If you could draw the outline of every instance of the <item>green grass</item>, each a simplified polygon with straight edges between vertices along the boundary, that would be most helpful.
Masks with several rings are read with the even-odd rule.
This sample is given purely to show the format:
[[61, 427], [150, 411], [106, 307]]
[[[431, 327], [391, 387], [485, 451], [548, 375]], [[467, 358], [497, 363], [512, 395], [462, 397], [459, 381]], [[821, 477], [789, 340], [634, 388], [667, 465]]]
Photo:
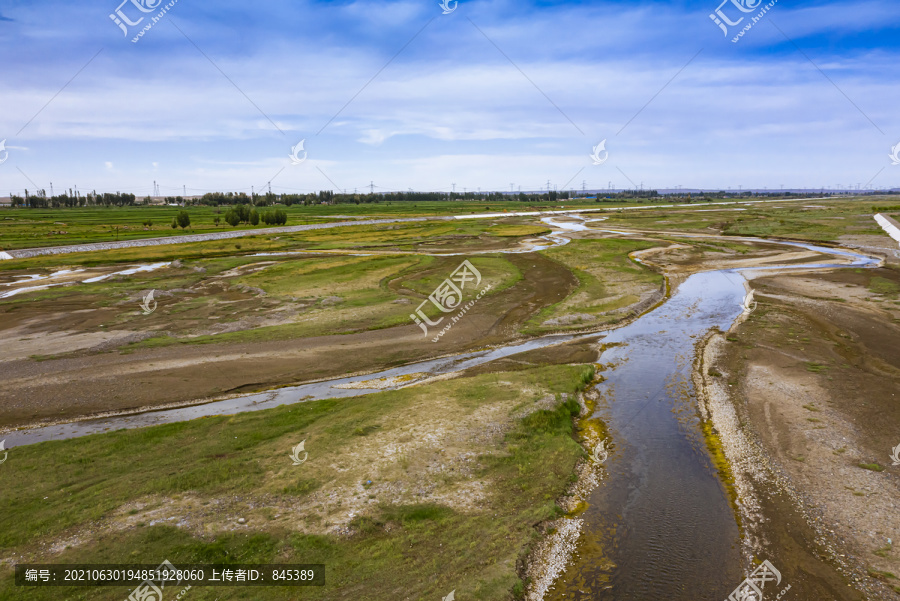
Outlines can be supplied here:
[[[719, 211], [698, 213], [689, 207], [614, 213], [606, 223], [611, 226], [630, 227], [649, 230], [684, 231], [710, 233], [717, 231], [726, 235], [741, 236], [790, 238], [815, 242], [836, 241], [840, 236], [851, 234], [884, 235], [872, 218], [871, 198], [864, 205], [860, 200], [836, 199], [808, 201], [801, 200], [785, 202], [782, 209], [769, 204], [743, 205], [744, 211]], [[824, 207], [808, 209], [803, 205], [820, 205]], [[727, 247], [741, 252], [739, 247]]]
[[[243, 228], [259, 234], [240, 238], [176, 244], [168, 244], [111, 250], [100, 253], [89, 252], [39, 256], [30, 258], [0, 261], [0, 271], [48, 269], [74, 265], [90, 266], [123, 263], [202, 259], [265, 252], [278, 252], [302, 250], [379, 250], [412, 252], [420, 249], [426, 251], [450, 248], [456, 251], [481, 250], [487, 245], [491, 248], [502, 248], [515, 245], [518, 238], [530, 237], [547, 231], [545, 227], [514, 222], [493, 224], [488, 220], [449, 222], [440, 221], [375, 225], [355, 225], [331, 229], [275, 234], [266, 232], [266, 228]], [[0, 219], [0, 247], [4, 244], [4, 232], [8, 222]], [[60, 240], [46, 245], [61, 245]]]
[[[460, 599], [507, 599], [511, 590], [522, 587], [514, 567], [537, 537], [533, 524], [560, 515], [554, 501], [564, 490], [582, 450], [573, 437], [573, 417], [580, 409], [572, 399], [518, 420], [494, 449], [477, 457], [472, 478], [488, 483], [489, 499], [464, 513], [439, 503], [379, 504], [354, 522], [353, 535], [306, 534], [271, 525], [255, 516], [242, 531], [197, 536], [170, 525], [137, 525], [100, 532], [92, 526], [137, 500], [188, 497], [206, 500], [241, 498], [264, 511], [278, 500], [301, 508], [306, 497], [325, 486], [353, 477], [333, 468], [351, 459], [362, 442], [358, 430], [382, 433], [405, 426], [403, 415], [424, 403], [440, 402], [470, 414], [486, 403], [509, 401], [514, 406], [530, 398], [582, 389], [593, 375], [589, 366], [561, 366], [502, 373], [502, 386], [494, 373], [348, 399], [309, 402], [232, 416], [217, 417], [15, 448], [2, 470], [4, 493], [0, 499], [0, 551], [6, 556], [22, 553], [60, 563], [158, 563], [167, 558], [175, 565], [190, 563], [326, 563], [326, 587], [301, 591], [278, 588], [192, 589], [190, 598], [276, 600], [301, 595], [303, 599], [393, 599], [399, 593], [409, 599], [439, 599], [455, 588]], [[0, 569], [0, 599], [124, 599], [128, 594], [122, 587], [23, 589], [13, 590], [9, 568]], [[84, 543], [52, 556], [42, 556], [43, 544], [81, 527], [93, 533]], [[291, 467], [287, 450], [304, 438], [311, 458], [300, 468]], [[180, 515], [178, 507], [167, 509], [165, 514]]]
[[[4, 209], [0, 215], [0, 250], [6, 250], [180, 235], [184, 233], [201, 233], [237, 230], [258, 230], [263, 234], [268, 226], [241, 225], [234, 228], [222, 222], [217, 226], [212, 222], [215, 216], [222, 218], [229, 207], [190, 206], [185, 208], [163, 206], [135, 207], [32, 209]], [[399, 202], [395, 203], [322, 205], [279, 207], [287, 212], [288, 217], [286, 225], [290, 226], [369, 218], [423, 217], [486, 212], [484, 202]], [[541, 209], [560, 209], [558, 203], [541, 203], [535, 204], [508, 201], [488, 204], [491, 208], [489, 212], [518, 211]], [[191, 217], [191, 226], [184, 230], [171, 228], [172, 220], [180, 210], [186, 210]], [[599, 208], [595, 202], [563, 202], [567, 208]], [[523, 233], [505, 232], [506, 226], [500, 226], [492, 235], [532, 235]], [[547, 229], [540, 226], [530, 226], [529, 233]], [[478, 221], [452, 222], [457, 225]], [[148, 227], [143, 224], [148, 221], [153, 223]]]
[[[281, 302], [296, 300], [312, 304], [292, 323], [260, 327], [221, 334], [197, 336], [185, 339], [172, 336], [159, 336], [129, 345], [126, 349], [163, 347], [175, 344], [203, 344], [229, 342], [259, 342], [312, 336], [373, 330], [411, 323], [409, 315], [427, 295], [459, 266], [461, 257], [436, 257], [407, 255], [358, 257], [336, 256], [282, 260], [261, 271], [234, 279], [234, 285], [247, 285], [260, 288], [268, 293], [267, 300]], [[479, 290], [490, 281], [494, 285], [484, 299], [500, 293], [522, 279], [522, 273], [505, 258], [481, 255], [470, 260], [483, 277]], [[185, 310], [187, 301], [166, 307], [170, 311]], [[474, 294], [467, 289], [465, 299], [471, 299]], [[214, 268], [219, 269], [228, 264], [220, 261]], [[205, 296], [202, 300], [204, 306], [212, 300]], [[431, 315], [439, 309], [426, 307]], [[402, 304], [395, 302], [403, 299], [410, 301]]]
[[892, 544], [888, 543], [887, 545], [879, 549], [873, 551], [873, 554], [877, 555], [877, 556], [885, 558], [889, 556], [892, 550]]
[[874, 578], [884, 581], [888, 579], [897, 579], [896, 575], [890, 572], [877, 570], [872, 568], [868, 568], [867, 571], [868, 575]]
[[639, 301], [639, 292], [660, 287], [664, 277], [630, 258], [628, 253], [657, 246], [658, 242], [620, 238], [593, 240], [574, 240], [563, 246], [555, 247], [542, 252], [548, 257], [564, 265], [574, 273], [578, 280], [578, 287], [562, 301], [542, 310], [528, 322], [526, 332], [536, 334], [549, 330], [558, 330], [560, 326], [542, 326], [543, 322], [553, 318], [574, 314], [586, 314], [594, 317], [593, 322], [579, 322], [570, 326], [576, 328], [618, 321], [625, 316], [614, 312]]
[[[219, 214], [214, 207], [139, 207], [128, 207], [51, 209], [9, 209], [0, 213], [0, 249], [5, 250], [88, 243], [130, 240], [144, 238], [167, 237], [189, 233], [201, 233], [236, 230], [260, 230], [262, 234], [268, 226], [254, 226], [244, 225], [234, 228], [223, 223], [217, 226], [213, 223], [213, 216], [222, 217], [227, 207], [223, 207]], [[288, 225], [331, 222], [338, 219], [315, 216], [299, 207], [289, 207]], [[191, 226], [183, 230], [170, 228], [172, 220], [180, 210], [187, 210], [191, 218]], [[143, 224], [148, 221], [153, 223], [148, 227]]]
[[884, 467], [876, 463], [860, 463], [857, 465], [861, 468], [873, 471], [880, 472], [884, 471]]
[[869, 290], [876, 294], [883, 295], [892, 298], [896, 298], [900, 289], [900, 284], [888, 279], [880, 277], [871, 277], [869, 284]]

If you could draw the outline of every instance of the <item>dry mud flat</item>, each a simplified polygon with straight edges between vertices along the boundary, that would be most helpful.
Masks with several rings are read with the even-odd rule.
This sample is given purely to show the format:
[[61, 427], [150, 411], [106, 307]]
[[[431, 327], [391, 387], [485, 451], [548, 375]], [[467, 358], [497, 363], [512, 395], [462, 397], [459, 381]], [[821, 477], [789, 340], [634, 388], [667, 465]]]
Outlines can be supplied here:
[[896, 599], [900, 589], [900, 551], [892, 547], [900, 534], [900, 516], [895, 499], [900, 491], [899, 466], [892, 466], [891, 449], [900, 443], [900, 304], [900, 274], [893, 268], [762, 275], [751, 282], [759, 306], [729, 333], [713, 334], [698, 361], [699, 389], [733, 471], [748, 558], [770, 559], [792, 586], [792, 599]]
[[[518, 337], [520, 326], [542, 308], [560, 301], [577, 285], [577, 279], [567, 268], [536, 253], [507, 255], [522, 274], [522, 280], [502, 292], [482, 298], [436, 345], [415, 324], [358, 333], [250, 343], [217, 343], [141, 349], [125, 354], [114, 352], [95, 352], [41, 361], [22, 359], [2, 362], [5, 401], [0, 408], [0, 427], [17, 427], [42, 421], [67, 420], [82, 416], [180, 404], [302, 382], [373, 371], [410, 362], [508, 342]], [[64, 340], [74, 333], [95, 327], [115, 314], [116, 308], [103, 306], [88, 297], [84, 306], [68, 301], [48, 308], [46, 303], [26, 303], [11, 311], [0, 313], [0, 333], [41, 342], [59, 333]], [[108, 339], [101, 336], [86, 342], [103, 343]]]

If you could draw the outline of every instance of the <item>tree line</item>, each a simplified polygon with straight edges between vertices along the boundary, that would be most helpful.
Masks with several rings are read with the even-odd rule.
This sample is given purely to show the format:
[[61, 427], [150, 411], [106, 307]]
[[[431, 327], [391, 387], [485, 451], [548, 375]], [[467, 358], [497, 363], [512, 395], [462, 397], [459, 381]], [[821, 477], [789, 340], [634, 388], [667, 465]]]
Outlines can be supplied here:
[[70, 190], [60, 195], [48, 196], [43, 188], [32, 194], [26, 189], [23, 196], [11, 195], [11, 203], [12, 207], [47, 208], [68, 208], [92, 206], [115, 206], [119, 207], [126, 206], [134, 206], [136, 202], [136, 195], [129, 193], [105, 193], [99, 194], [95, 191], [88, 193], [82, 193]]

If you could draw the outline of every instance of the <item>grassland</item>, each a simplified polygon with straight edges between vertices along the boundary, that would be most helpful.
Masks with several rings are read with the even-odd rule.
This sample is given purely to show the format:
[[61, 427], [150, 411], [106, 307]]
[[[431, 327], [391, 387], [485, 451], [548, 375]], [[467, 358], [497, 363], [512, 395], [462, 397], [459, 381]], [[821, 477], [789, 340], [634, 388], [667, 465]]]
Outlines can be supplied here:
[[883, 233], [872, 219], [872, 215], [882, 204], [891, 202], [889, 198], [867, 198], [855, 200], [819, 200], [786, 202], [782, 205], [763, 204], [759, 205], [743, 205], [741, 210], [736, 210], [732, 207], [722, 207], [715, 210], [698, 212], [694, 209], [664, 209], [635, 212], [622, 211], [613, 213], [607, 221], [608, 225], [660, 231], [677, 231], [697, 233], [720, 233], [725, 235], [786, 238], [819, 242], [826, 241], [837, 241], [839, 237], [846, 235], [879, 235]]
[[[263, 236], [267, 227], [244, 225], [233, 228], [222, 221], [219, 225], [214, 225], [214, 218], [223, 216], [227, 207], [192, 206], [186, 208], [166, 206], [137, 206], [133, 207], [34, 209], [3, 209], [0, 213], [0, 250], [4, 250], [173, 236], [185, 233], [204, 233], [236, 230], [259, 231]], [[625, 207], [649, 207], [659, 204], [671, 204], [669, 199], [606, 201], [601, 203], [587, 199], [575, 199], [566, 201], [535, 203], [515, 201], [387, 202], [364, 204], [319, 205], [280, 207], [287, 212], [287, 225], [302, 225], [350, 219], [448, 216], [495, 212], [507, 212], [585, 208], [612, 210]], [[692, 214], [688, 211], [680, 220], [682, 229], [701, 229], [717, 221], [717, 217], [728, 213]], [[620, 215], [634, 226], [650, 227], [659, 214], [646, 218], [624, 210]], [[180, 210], [187, 210], [192, 224], [186, 230], [171, 228], [172, 220]], [[762, 225], [749, 222], [734, 226], [736, 232]], [[891, 202], [890, 199], [867, 199], [863, 203]], [[695, 203], [684, 207], [694, 209], [707, 203]], [[815, 204], [848, 202], [816, 200]], [[786, 205], [801, 205], [803, 201], [786, 201]], [[681, 209], [663, 209], [663, 216]], [[827, 226], [836, 224], [818, 223]], [[757, 235], [767, 235], [761, 231]]]
[[[27, 248], [174, 236], [186, 233], [205, 233], [238, 230], [258, 231], [264, 235], [267, 225], [251, 226], [246, 224], [233, 228], [222, 221], [216, 226], [213, 221], [215, 217], [222, 218], [227, 207], [194, 206], [185, 208], [168, 206], [154, 207], [130, 207], [49, 209], [5, 209], [0, 212], [0, 251]], [[351, 219], [418, 217], [496, 212], [585, 207], [596, 208], [598, 204], [589, 202], [535, 205], [513, 201], [499, 203], [447, 202], [397, 203], [322, 205], [280, 207], [287, 211], [287, 226], [332, 222]], [[191, 217], [191, 225], [185, 229], [171, 227], [172, 220], [180, 210], [186, 210]]]
[[[398, 256], [331, 256], [265, 262], [247, 275], [230, 278], [226, 287], [216, 290], [206, 289], [206, 296], [186, 295], [167, 304], [161, 313], [169, 322], [165, 335], [133, 344], [128, 349], [159, 347], [177, 343], [196, 344], [267, 341], [374, 330], [409, 323], [409, 314], [459, 263], [459, 257], [438, 258], [426, 256], [402, 255]], [[232, 332], [196, 335], [196, 328], [213, 317], [218, 325], [234, 323], [247, 316], [246, 308], [233, 294], [247, 286], [265, 293], [265, 302], [270, 308], [290, 312], [289, 322], [246, 328]], [[471, 260], [484, 279], [482, 286], [492, 283], [491, 295], [499, 293], [521, 280], [521, 272], [505, 258], [480, 256]], [[204, 262], [195, 262], [192, 267], [202, 267], [208, 274], [234, 262], [219, 260], [215, 269]], [[126, 307], [117, 322], [124, 327], [133, 319], [131, 307]], [[119, 291], [116, 296], [122, 298], [133, 296], [134, 292]], [[188, 331], [195, 331], [189, 339], [177, 336]], [[184, 289], [184, 282], [170, 282], [177, 289]], [[261, 300], [257, 298], [250, 302], [257, 306]], [[190, 278], [200, 282], [197, 275]]]
[[578, 288], [562, 301], [544, 309], [529, 321], [527, 332], [536, 334], [549, 330], [580, 329], [600, 326], [618, 321], [623, 318], [623, 310], [635, 304], [661, 286], [664, 277], [645, 266], [630, 259], [628, 254], [635, 251], [663, 245], [659, 242], [624, 238], [610, 238], [594, 240], [574, 240], [569, 244], [544, 251], [548, 257], [563, 264], [575, 274], [579, 282]]
[[[0, 498], [0, 556], [64, 563], [160, 563], [165, 557], [173, 563], [325, 563], [327, 586], [320, 588], [194, 588], [189, 594], [194, 600], [232, 599], [438, 599], [455, 589], [459, 599], [503, 599], [523, 589], [515, 565], [537, 537], [533, 524], [558, 515], [554, 500], [563, 492], [582, 450], [573, 437], [573, 417], [580, 408], [571, 396], [591, 379], [592, 367], [560, 366], [473, 376], [352, 399], [309, 402], [267, 410], [15, 448], [0, 472], [5, 493]], [[129, 592], [121, 587], [14, 589], [9, 566], [0, 570], [0, 599], [124, 599]], [[292, 465], [287, 452], [303, 439], [310, 459], [299, 467]]]
[[197, 259], [261, 253], [274, 253], [301, 250], [366, 250], [370, 251], [433, 252], [449, 247], [455, 251], [501, 249], [515, 246], [519, 239], [545, 234], [551, 230], [541, 224], [537, 225], [515, 221], [499, 223], [478, 220], [474, 221], [414, 223], [348, 226], [336, 229], [315, 230], [276, 235], [260, 230], [258, 235], [233, 239], [108, 250], [101, 253], [87, 252], [58, 255], [46, 255], [29, 258], [0, 261], [0, 272], [24, 269], [48, 269], [74, 265], [100, 265], [116, 263], [170, 261], [176, 259]]

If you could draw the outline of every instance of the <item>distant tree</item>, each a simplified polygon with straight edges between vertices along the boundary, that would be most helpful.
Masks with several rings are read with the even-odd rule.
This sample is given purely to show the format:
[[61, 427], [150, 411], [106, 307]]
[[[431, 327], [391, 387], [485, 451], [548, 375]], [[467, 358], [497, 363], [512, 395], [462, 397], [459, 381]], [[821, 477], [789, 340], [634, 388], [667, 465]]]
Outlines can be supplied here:
[[177, 229], [178, 225], [177, 220], [174, 216], [171, 225], [172, 229]]
[[259, 224], [260, 220], [259, 214], [255, 208], [250, 210], [249, 217], [249, 221], [251, 225], [255, 226]]
[[232, 227], [236, 227], [241, 221], [240, 215], [238, 211], [232, 208], [226, 211], [224, 218], [225, 222], [232, 226]]
[[176, 218], [177, 219], [177, 223], [183, 230], [191, 224], [189, 213], [187, 211], [179, 211]]
[[218, 216], [214, 216], [213, 221], [214, 225], [218, 227], [218, 226], [220, 222], [220, 217]]

